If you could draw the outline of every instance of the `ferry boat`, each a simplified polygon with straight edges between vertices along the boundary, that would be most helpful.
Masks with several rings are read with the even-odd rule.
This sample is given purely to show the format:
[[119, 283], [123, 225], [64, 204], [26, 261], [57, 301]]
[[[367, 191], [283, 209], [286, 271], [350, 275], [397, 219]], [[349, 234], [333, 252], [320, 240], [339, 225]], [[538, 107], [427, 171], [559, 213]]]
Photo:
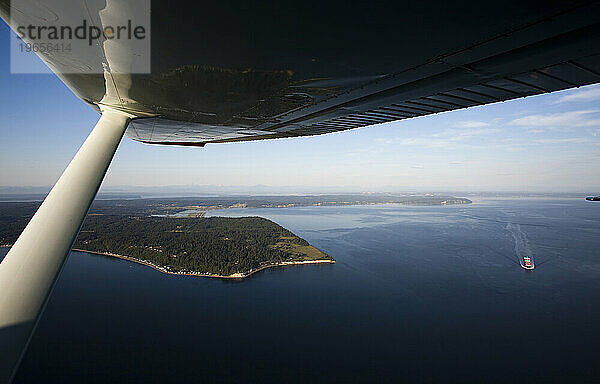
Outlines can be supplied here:
[[521, 263], [521, 266], [524, 268], [529, 270], [534, 269], [534, 266], [532, 258], [528, 256], [524, 256], [523, 259], [523, 263]]

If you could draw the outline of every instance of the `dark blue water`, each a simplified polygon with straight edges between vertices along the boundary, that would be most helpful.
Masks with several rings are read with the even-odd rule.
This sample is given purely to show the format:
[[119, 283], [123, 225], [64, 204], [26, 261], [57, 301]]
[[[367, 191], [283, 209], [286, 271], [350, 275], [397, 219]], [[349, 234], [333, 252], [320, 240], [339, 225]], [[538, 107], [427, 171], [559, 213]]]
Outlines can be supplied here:
[[[166, 275], [146, 267], [116, 259], [82, 253], [72, 253], [17, 375], [15, 383], [162, 382], [417, 382], [600, 382], [600, 204], [575, 199], [515, 200], [483, 200], [467, 206], [427, 207], [375, 206], [228, 210], [219, 215], [260, 215], [276, 221], [334, 257], [338, 264], [269, 269], [240, 282]], [[519, 266], [519, 255], [523, 251], [533, 256], [537, 269], [528, 272]]]

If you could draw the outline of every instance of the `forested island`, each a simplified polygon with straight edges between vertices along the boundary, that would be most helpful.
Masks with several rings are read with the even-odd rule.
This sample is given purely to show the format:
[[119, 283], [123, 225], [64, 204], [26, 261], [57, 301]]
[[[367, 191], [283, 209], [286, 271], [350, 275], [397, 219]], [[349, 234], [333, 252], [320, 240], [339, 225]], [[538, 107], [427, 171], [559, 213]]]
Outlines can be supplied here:
[[[141, 263], [167, 273], [214, 277], [242, 278], [267, 267], [314, 263], [335, 263], [333, 259], [290, 231], [271, 221], [260, 217], [226, 218], [221, 217], [207, 218], [178, 218], [91, 213], [87, 216], [73, 249], [102, 254]], [[14, 242], [34, 212], [37, 204], [33, 203], [0, 203], [0, 245], [9, 246]], [[129, 211], [122, 208], [121, 212]]]
[[290, 231], [269, 220], [258, 217], [228, 218], [219, 217], [198, 219], [192, 218], [182, 218], [178, 219], [157, 217], [130, 218], [121, 216], [92, 215], [87, 218], [74, 246], [75, 249], [111, 255], [121, 255], [147, 262], [165, 272], [186, 274], [241, 278], [266, 267], [314, 262], [334, 262], [333, 259]]

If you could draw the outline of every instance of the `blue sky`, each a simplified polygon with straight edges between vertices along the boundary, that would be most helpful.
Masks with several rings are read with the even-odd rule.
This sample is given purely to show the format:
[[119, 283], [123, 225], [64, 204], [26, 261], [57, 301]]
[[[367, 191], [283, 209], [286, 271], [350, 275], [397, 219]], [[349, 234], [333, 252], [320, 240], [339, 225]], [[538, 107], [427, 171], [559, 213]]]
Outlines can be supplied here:
[[[355, 190], [387, 190], [398, 189], [443, 190], [582, 191], [600, 193], [600, 86], [595, 85], [555, 93], [379, 125], [316, 137], [208, 145], [204, 148], [167, 147], [144, 145], [125, 138], [105, 179], [104, 186], [221, 185], [249, 186], [258, 184], [276, 186], [335, 186]], [[0, 21], [0, 186], [47, 186], [55, 182], [98, 119], [98, 114], [78, 99], [53, 75], [10, 75], [8, 27]]]

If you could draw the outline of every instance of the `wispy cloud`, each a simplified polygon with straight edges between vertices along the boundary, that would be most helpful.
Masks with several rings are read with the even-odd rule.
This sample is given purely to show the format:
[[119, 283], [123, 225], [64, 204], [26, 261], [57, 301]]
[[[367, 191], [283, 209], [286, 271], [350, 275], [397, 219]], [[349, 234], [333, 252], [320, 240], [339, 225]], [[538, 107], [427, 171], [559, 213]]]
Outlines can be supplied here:
[[600, 112], [599, 110], [582, 110], [580, 111], [574, 111], [551, 114], [541, 114], [531, 115], [515, 119], [509, 122], [508, 125], [519, 126], [546, 127], [586, 127], [600, 125], [600, 119], [593, 118], [593, 114]]
[[584, 122], [580, 125], [577, 126], [588, 127], [600, 127], [600, 119], [591, 119]]
[[481, 144], [468, 143], [463, 136], [448, 137], [428, 136], [426, 137], [402, 138], [391, 138], [378, 141], [383, 144], [397, 146], [419, 147], [426, 148], [444, 149], [473, 148], [481, 147]]
[[440, 132], [431, 134], [430, 137], [435, 138], [450, 138], [456, 141], [458, 141], [472, 137], [493, 134], [501, 132], [501, 130], [496, 128], [466, 128], [462, 129], [447, 129]]
[[532, 141], [534, 142], [544, 144], [574, 144], [587, 143], [591, 142], [591, 140], [587, 138], [582, 138], [575, 137], [571, 138], [560, 138], [538, 139]]
[[508, 152], [522, 152], [528, 150], [529, 148], [524, 146], [514, 145], [512, 146], [504, 146], [503, 148]]
[[596, 100], [600, 100], [600, 87], [596, 87], [592, 88], [582, 89], [572, 91], [556, 100], [555, 103], [572, 102], [583, 102]]
[[490, 125], [489, 123], [481, 121], [462, 121], [457, 124], [458, 127], [467, 128], [476, 128], [488, 126]]
[[433, 133], [417, 137], [391, 138], [379, 138], [374, 141], [379, 144], [399, 146], [409, 146], [413, 147], [454, 149], [459, 148], [475, 148], [487, 145], [481, 138], [502, 132], [502, 130], [495, 128], [450, 128]]
[[384, 139], [383, 143], [392, 145], [403, 146], [423, 147], [430, 148], [444, 148], [456, 146], [455, 142], [444, 139], [434, 139], [426, 137], [416, 137], [414, 138], [398, 138]]

